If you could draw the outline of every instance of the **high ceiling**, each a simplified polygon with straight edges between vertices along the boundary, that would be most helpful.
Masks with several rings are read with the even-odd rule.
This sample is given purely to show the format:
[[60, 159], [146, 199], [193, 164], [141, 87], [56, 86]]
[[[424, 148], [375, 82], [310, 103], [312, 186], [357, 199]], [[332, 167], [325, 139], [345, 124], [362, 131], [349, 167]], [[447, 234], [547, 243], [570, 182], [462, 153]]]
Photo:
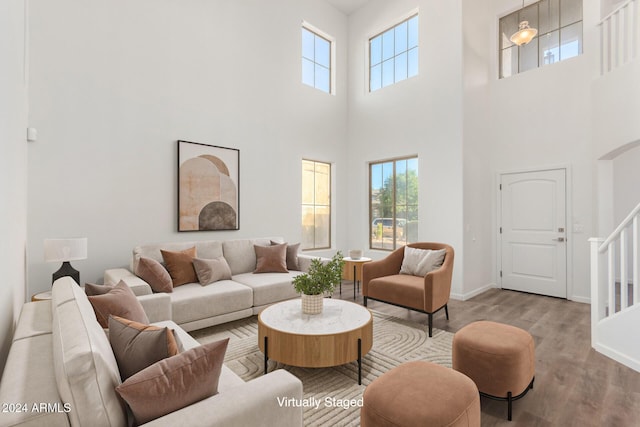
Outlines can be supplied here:
[[327, 2], [331, 4], [346, 15], [350, 14], [361, 7], [370, 0], [327, 0]]

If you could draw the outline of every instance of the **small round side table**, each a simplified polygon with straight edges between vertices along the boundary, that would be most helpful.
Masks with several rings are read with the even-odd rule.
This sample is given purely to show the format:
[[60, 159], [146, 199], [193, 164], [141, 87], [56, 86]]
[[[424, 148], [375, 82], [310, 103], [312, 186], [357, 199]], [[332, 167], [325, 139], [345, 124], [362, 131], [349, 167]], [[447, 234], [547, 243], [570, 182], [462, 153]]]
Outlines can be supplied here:
[[39, 301], [51, 300], [52, 298], [52, 292], [50, 291], [47, 291], [43, 292], [32, 295], [31, 300], [32, 302]]
[[[345, 275], [351, 272], [350, 271], [351, 267], [353, 267], [354, 296], [354, 301], [356, 297], [356, 287], [359, 293], [359, 285], [362, 278], [362, 268], [363, 264], [372, 261], [372, 259], [367, 257], [361, 257], [356, 259], [349, 257], [344, 257], [343, 259], [345, 262]], [[341, 283], [340, 285], [340, 295], [341, 293]]]

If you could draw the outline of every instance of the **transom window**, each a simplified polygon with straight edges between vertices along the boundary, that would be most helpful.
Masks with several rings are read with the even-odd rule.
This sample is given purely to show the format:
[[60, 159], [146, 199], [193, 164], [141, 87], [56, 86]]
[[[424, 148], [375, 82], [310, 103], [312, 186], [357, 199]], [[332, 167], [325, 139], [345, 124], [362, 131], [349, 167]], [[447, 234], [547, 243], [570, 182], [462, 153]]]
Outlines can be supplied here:
[[312, 160], [302, 160], [302, 231], [301, 250], [331, 248], [331, 164]]
[[303, 25], [302, 30], [302, 82], [307, 85], [311, 86], [327, 93], [331, 93], [331, 83], [332, 65], [331, 56], [332, 43], [330, 39], [321, 35], [307, 27]]
[[[500, 29], [500, 45], [499, 49], [500, 65], [499, 78], [505, 78], [532, 69], [552, 64], [582, 54], [583, 27], [582, 22], [582, 0], [542, 0], [501, 18], [499, 23]], [[537, 35], [529, 43], [518, 46], [509, 39], [518, 29], [521, 21], [528, 21], [530, 27], [538, 30]]]
[[392, 250], [409, 243], [418, 242], [418, 157], [410, 157], [370, 163], [370, 221], [370, 248], [375, 249]]
[[374, 37], [369, 40], [369, 69], [370, 73], [369, 90], [372, 92], [382, 88], [414, 76], [418, 75], [418, 16], [417, 14]]

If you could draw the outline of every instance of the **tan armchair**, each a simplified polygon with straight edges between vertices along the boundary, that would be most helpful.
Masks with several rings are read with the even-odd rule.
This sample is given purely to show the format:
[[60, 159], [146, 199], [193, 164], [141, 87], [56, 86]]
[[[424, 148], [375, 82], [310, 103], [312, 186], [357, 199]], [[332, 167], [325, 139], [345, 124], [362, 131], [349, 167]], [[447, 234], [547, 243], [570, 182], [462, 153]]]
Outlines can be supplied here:
[[364, 264], [362, 277], [364, 305], [367, 306], [368, 299], [379, 301], [428, 314], [428, 320], [429, 338], [432, 334], [433, 314], [444, 308], [447, 320], [449, 319], [448, 304], [451, 288], [451, 282], [453, 270], [454, 254], [453, 248], [447, 244], [426, 242], [408, 244], [412, 248], [437, 250], [442, 249], [446, 250], [445, 258], [441, 267], [428, 273], [423, 277], [404, 274], [399, 274], [404, 257], [404, 247], [395, 250], [384, 259]]

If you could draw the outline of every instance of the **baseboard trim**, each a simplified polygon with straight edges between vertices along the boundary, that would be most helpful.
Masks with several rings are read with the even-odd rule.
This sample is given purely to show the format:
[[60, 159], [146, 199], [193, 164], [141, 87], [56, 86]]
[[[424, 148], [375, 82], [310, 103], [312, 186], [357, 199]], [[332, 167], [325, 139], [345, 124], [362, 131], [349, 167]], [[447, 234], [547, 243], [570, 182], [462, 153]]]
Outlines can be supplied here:
[[640, 360], [630, 357], [625, 354], [621, 353], [616, 350], [611, 348], [606, 345], [600, 343], [596, 343], [593, 348], [600, 353], [640, 373]]
[[591, 303], [591, 299], [589, 297], [577, 296], [576, 297], [575, 295], [567, 299], [572, 301], [582, 303], [589, 304]]
[[456, 300], [465, 301], [481, 294], [489, 290], [490, 289], [497, 288], [497, 285], [495, 283], [491, 283], [479, 288], [474, 290], [470, 292], [462, 294], [458, 293], [451, 293], [449, 298]]

